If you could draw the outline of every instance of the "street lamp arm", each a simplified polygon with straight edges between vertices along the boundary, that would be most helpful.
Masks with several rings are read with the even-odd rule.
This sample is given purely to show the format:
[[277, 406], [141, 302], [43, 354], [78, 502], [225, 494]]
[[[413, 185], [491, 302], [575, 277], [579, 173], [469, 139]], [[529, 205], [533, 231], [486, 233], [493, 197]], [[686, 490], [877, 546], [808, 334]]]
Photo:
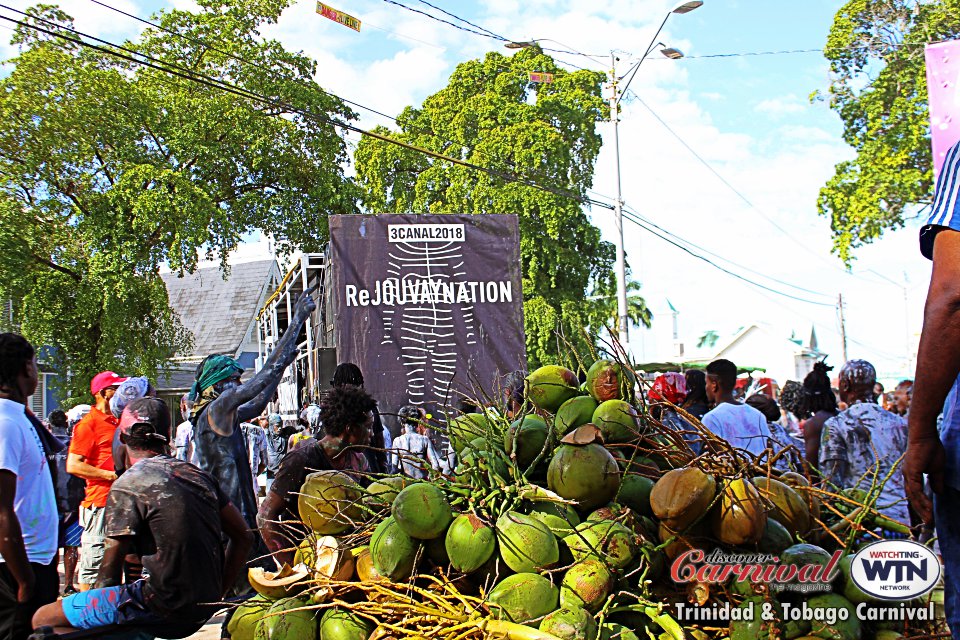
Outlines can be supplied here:
[[617, 97], [617, 104], [619, 104], [633, 80], [640, 66], [657, 44], [659, 35], [673, 12], [672, 11], [667, 13], [641, 58], [624, 76], [625, 77], [629, 74], [629, 78]]

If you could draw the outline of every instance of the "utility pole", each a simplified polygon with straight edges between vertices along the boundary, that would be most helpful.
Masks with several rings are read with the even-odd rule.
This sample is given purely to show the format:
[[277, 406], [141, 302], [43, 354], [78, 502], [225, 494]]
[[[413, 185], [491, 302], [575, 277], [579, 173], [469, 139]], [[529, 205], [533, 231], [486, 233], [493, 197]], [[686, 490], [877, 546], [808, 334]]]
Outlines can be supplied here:
[[847, 341], [845, 322], [843, 297], [842, 299], [842, 293], [839, 294], [838, 303], [840, 322], [841, 328], [842, 350], [843, 361], [845, 364], [848, 360]]
[[610, 88], [611, 93], [609, 101], [610, 109], [610, 118], [613, 128], [613, 147], [616, 193], [614, 214], [617, 237], [615, 266], [617, 282], [618, 330], [619, 340], [624, 351], [629, 353], [628, 315], [626, 283], [624, 236], [623, 230], [621, 177], [618, 132], [619, 110], [618, 106], [620, 98], [616, 70], [617, 56], [611, 52]]

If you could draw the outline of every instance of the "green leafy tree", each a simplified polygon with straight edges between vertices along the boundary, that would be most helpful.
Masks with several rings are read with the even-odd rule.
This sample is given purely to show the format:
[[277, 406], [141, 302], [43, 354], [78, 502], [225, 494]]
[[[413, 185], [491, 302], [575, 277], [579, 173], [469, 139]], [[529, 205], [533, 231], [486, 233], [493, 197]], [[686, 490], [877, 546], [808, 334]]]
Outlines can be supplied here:
[[[193, 270], [202, 256], [224, 260], [244, 234], [260, 229], [277, 235], [281, 249], [319, 250], [327, 239], [327, 214], [356, 212], [356, 189], [340, 170], [347, 157], [344, 140], [333, 126], [97, 51], [21, 26], [12, 40], [20, 49], [0, 87], [0, 294], [14, 302], [16, 324], [32, 342], [52, 347], [49, 357], [68, 385], [60, 391], [65, 398], [85, 398], [89, 376], [103, 368], [152, 376], [189, 343], [158, 274], [163, 263], [180, 272]], [[200, 0], [200, 12], [168, 11], [154, 17], [165, 30], [150, 28], [124, 47], [316, 113], [351, 119], [353, 113], [313, 82], [314, 61], [257, 36], [259, 26], [276, 20], [288, 1], [229, 2], [225, 0]], [[72, 19], [54, 6], [40, 5], [30, 10], [30, 23], [68, 36]]]
[[838, 163], [834, 175], [820, 191], [818, 207], [820, 213], [831, 218], [835, 251], [845, 263], [850, 263], [854, 249], [881, 236], [884, 230], [902, 227], [908, 206], [928, 203], [932, 199], [933, 180], [924, 53], [924, 43], [957, 38], [960, 34], [960, 0], [850, 0], [837, 12], [827, 40], [825, 55], [830, 62], [832, 78], [829, 94], [829, 104], [841, 117], [844, 127], [844, 140], [857, 151], [855, 159]]
[[[602, 316], [596, 318], [602, 323], [596, 326], [596, 331], [605, 330], [613, 337], [619, 339], [619, 312], [615, 281], [612, 277], [603, 283], [604, 287], [600, 289], [595, 289], [590, 298], [602, 300]], [[627, 316], [629, 325], [634, 327], [639, 326], [651, 328], [653, 315], [640, 293], [642, 286], [639, 282], [631, 280], [627, 282]]]
[[[446, 87], [427, 98], [419, 108], [407, 107], [396, 120], [399, 131], [377, 128], [377, 133], [487, 168], [508, 172], [576, 197], [543, 190], [431, 157], [369, 137], [362, 138], [355, 154], [357, 180], [364, 190], [363, 203], [372, 212], [415, 212], [519, 215], [527, 355], [531, 367], [553, 361], [566, 352], [561, 336], [581, 349], [588, 346], [582, 329], [600, 326], [609, 317], [603, 299], [588, 299], [587, 291], [612, 289], [614, 251], [611, 244], [601, 241], [599, 230], [590, 223], [578, 198], [583, 198], [591, 186], [594, 164], [602, 143], [597, 128], [607, 109], [600, 93], [603, 74], [590, 71], [565, 72], [536, 46], [509, 57], [493, 52], [482, 59], [459, 64]], [[529, 72], [554, 73], [553, 83], [531, 83]]]

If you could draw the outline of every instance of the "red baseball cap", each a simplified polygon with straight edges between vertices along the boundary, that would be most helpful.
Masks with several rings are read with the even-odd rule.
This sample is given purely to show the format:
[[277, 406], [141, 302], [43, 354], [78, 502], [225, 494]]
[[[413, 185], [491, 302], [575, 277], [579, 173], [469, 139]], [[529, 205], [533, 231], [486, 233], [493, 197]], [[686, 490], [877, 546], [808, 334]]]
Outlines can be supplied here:
[[125, 377], [122, 377], [111, 371], [104, 371], [93, 377], [90, 384], [91, 394], [95, 396], [104, 389], [111, 386], [118, 386], [129, 378]]

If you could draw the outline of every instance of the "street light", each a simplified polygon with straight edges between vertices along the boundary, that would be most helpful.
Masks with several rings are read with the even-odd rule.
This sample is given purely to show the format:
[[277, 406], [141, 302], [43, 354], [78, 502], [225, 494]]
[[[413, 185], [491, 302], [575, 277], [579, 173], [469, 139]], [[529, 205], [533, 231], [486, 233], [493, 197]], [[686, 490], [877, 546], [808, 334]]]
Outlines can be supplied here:
[[[613, 126], [613, 144], [616, 178], [615, 224], [617, 231], [616, 256], [616, 265], [619, 336], [625, 352], [629, 349], [627, 288], [625, 266], [625, 254], [622, 210], [623, 202], [622, 195], [618, 127], [618, 109], [619, 103], [636, 74], [640, 66], [657, 45], [664, 46], [657, 39], [669, 18], [673, 14], [686, 14], [702, 6], [704, 0], [690, 0], [679, 5], [667, 13], [642, 56], [623, 76], [618, 77], [616, 70], [617, 56], [611, 51], [610, 85], [611, 95], [609, 102], [611, 122]], [[520, 49], [533, 46], [538, 42], [545, 41], [550, 39], [535, 39], [528, 41], [507, 42], [504, 46], [509, 49]], [[678, 49], [671, 47], [663, 47], [660, 52], [668, 58], [676, 60], [683, 57], [683, 53]], [[593, 56], [587, 55], [559, 42], [550, 40], [567, 48], [576, 54], [596, 60]], [[630, 76], [621, 90], [619, 82]]]

